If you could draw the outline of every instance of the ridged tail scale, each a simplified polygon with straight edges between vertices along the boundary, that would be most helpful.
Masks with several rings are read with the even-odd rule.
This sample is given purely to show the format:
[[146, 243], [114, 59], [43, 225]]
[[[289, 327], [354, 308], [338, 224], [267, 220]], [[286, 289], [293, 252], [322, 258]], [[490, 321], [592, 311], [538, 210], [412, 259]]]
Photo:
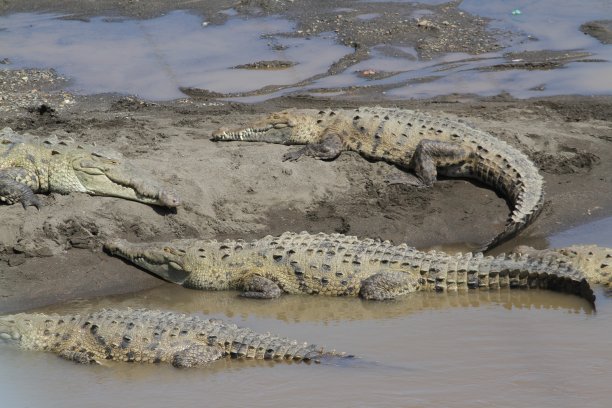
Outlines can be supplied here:
[[542, 210], [544, 199], [544, 194], [543, 190], [544, 180], [531, 160], [524, 154], [507, 143], [479, 130], [470, 127], [461, 123], [443, 120], [433, 120], [432, 127], [447, 128], [450, 133], [451, 139], [472, 148], [474, 152], [472, 166], [468, 166], [466, 176], [480, 181], [497, 191], [508, 200], [511, 207], [511, 213], [508, 218], [502, 232], [476, 250], [476, 252], [483, 252], [494, 247], [515, 235], [533, 221]]

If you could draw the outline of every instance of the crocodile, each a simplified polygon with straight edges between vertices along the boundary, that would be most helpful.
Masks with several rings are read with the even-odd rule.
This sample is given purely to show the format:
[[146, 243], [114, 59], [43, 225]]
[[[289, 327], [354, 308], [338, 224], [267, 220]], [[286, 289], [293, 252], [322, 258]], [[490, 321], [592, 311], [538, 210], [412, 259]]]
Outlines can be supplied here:
[[302, 149], [284, 155], [283, 160], [296, 160], [303, 155], [325, 160], [333, 160], [344, 150], [354, 151], [371, 160], [383, 160], [404, 169], [413, 172], [419, 185], [430, 187], [436, 180], [437, 175], [475, 179], [495, 189], [506, 199], [511, 208], [511, 212], [502, 231], [477, 250], [483, 252], [514, 236], [536, 218], [542, 208], [544, 199], [543, 180], [537, 169], [527, 156], [508, 144], [486, 133], [462, 123], [416, 111], [377, 107], [363, 107], [352, 110], [334, 109], [315, 110], [311, 109], [291, 109], [271, 114], [244, 127], [231, 129], [223, 127], [213, 132], [212, 141], [257, 141], [290, 145], [306, 144]]
[[248, 242], [241, 240], [226, 240], [221, 242], [214, 240], [181, 239], [163, 243], [131, 243], [122, 239], [113, 239], [105, 242], [105, 250], [111, 254], [123, 258], [160, 277], [188, 288], [211, 290], [242, 290], [242, 296], [253, 298], [277, 298], [283, 293], [296, 294], [317, 294], [333, 296], [359, 296], [364, 299], [381, 300], [392, 299], [416, 291], [454, 291], [468, 289], [498, 290], [504, 288], [541, 288], [579, 295], [592, 303], [595, 299], [592, 288], [581, 272], [562, 259], [544, 256], [532, 257], [518, 253], [485, 256], [481, 253], [460, 253], [453, 255], [438, 251], [422, 252], [405, 244], [394, 245], [390, 242], [339, 234], [316, 234], [286, 232], [279, 236], [269, 236]]
[[41, 204], [35, 193], [54, 193], [68, 194], [74, 192], [82, 192], [94, 195], [118, 197], [153, 205], [168, 207], [176, 207], [180, 205], [180, 200], [176, 193], [160, 185], [147, 176], [141, 175], [135, 167], [120, 159], [104, 157], [82, 149], [67, 149], [63, 151], [47, 148], [40, 144], [2, 141], [0, 145], [0, 201], [9, 204], [21, 203], [24, 207], [33, 206], [40, 208]]
[[5, 343], [29, 350], [52, 352], [67, 360], [85, 364], [101, 364], [106, 360], [142, 363], [169, 363], [176, 367], [196, 367], [224, 358], [316, 362], [336, 358], [347, 358], [351, 356], [333, 351], [327, 351], [320, 347], [273, 335], [269, 333], [261, 334], [218, 319], [204, 319], [196, 316], [156, 310], [128, 309], [104, 309], [85, 314], [54, 314], [28, 313], [0, 316], [0, 344]]
[[555, 257], [559, 260], [571, 264], [582, 272], [591, 284], [597, 284], [609, 286], [612, 281], [612, 248], [601, 247], [596, 245], [573, 245], [568, 247], [539, 250], [526, 246], [518, 246], [515, 251], [534, 257]]

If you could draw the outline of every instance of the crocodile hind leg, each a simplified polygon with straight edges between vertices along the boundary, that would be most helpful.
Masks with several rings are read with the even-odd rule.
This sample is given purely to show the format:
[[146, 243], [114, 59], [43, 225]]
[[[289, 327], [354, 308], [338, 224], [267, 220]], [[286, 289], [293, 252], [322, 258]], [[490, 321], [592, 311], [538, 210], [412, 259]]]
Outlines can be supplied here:
[[10, 204], [21, 202], [24, 208], [31, 206], [35, 206], [36, 208], [40, 208], [41, 204], [30, 186], [28, 185], [31, 181], [29, 174], [25, 169], [19, 168], [0, 169], [0, 201]]
[[452, 165], [456, 167], [459, 166], [469, 158], [470, 153], [456, 143], [439, 141], [427, 139], [423, 139], [418, 144], [409, 164], [409, 167], [421, 181], [423, 187], [431, 187], [436, 180], [437, 174], [437, 163], [442, 163], [447, 166]]
[[204, 345], [194, 345], [196, 346], [191, 346], [178, 351], [173, 355], [171, 362], [172, 365], [177, 368], [186, 368], [199, 366], [219, 359], [223, 357], [223, 354], [219, 347]]
[[320, 143], [309, 144], [297, 151], [286, 153], [283, 157], [283, 161], [296, 161], [303, 155], [310, 156], [322, 160], [332, 160], [339, 156], [343, 150], [343, 144], [341, 139], [336, 133], [329, 133], [324, 135]]
[[250, 298], [271, 299], [280, 297], [282, 291], [276, 283], [266, 278], [259, 275], [253, 275], [246, 278], [243, 284], [244, 291], [241, 296]]
[[424, 185], [420, 178], [413, 174], [402, 171], [387, 177], [383, 180], [389, 185], [404, 185], [420, 187], [424, 187]]
[[399, 296], [414, 292], [419, 288], [418, 279], [410, 274], [401, 272], [379, 272], [365, 279], [361, 282], [361, 286], [359, 294], [363, 299], [372, 300], [387, 300], [394, 299]]

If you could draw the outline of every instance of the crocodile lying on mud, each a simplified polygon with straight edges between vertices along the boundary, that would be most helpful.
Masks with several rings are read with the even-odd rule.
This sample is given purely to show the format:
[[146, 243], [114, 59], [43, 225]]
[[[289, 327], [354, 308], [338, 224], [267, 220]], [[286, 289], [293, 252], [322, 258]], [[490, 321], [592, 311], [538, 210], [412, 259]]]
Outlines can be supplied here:
[[305, 109], [292, 109], [272, 114], [245, 127], [233, 129], [221, 128], [213, 133], [212, 140], [219, 141], [240, 140], [287, 144], [307, 144], [301, 150], [286, 154], [283, 160], [297, 160], [302, 154], [325, 160], [335, 159], [343, 150], [352, 150], [369, 159], [384, 160], [401, 168], [413, 171], [420, 181], [420, 185], [430, 186], [434, 183], [438, 174], [443, 176], [473, 178], [491, 186], [506, 198], [512, 210], [503, 231], [478, 250], [485, 251], [513, 236], [531, 222], [539, 213], [543, 204], [543, 179], [527, 156], [504, 142], [488, 134], [458, 122], [413, 111], [380, 107], [362, 108], [352, 110], [332, 109], [321, 110]]
[[[365, 299], [381, 300], [390, 299], [415, 291], [453, 291], [472, 288], [476, 289], [495, 290], [502, 288], [539, 288], [574, 294], [593, 302], [595, 297], [584, 275], [565, 260], [555, 256], [529, 256], [517, 253], [493, 257], [470, 253], [451, 255], [441, 252], [421, 252], [404, 244], [395, 246], [388, 242], [338, 234], [287, 233], [277, 237], [269, 236], [249, 242], [184, 239], [163, 243], [132, 243], [119, 239], [108, 241], [104, 247], [110, 254], [119, 256], [167, 280], [189, 288], [209, 290], [243, 290], [243, 296], [254, 298], [276, 298], [282, 293], [297, 294], [317, 294], [333, 296], [359, 296]], [[609, 283], [612, 277], [601, 277]]]
[[34, 193], [45, 193], [54, 192], [64, 194], [75, 192], [82, 192], [94, 195], [118, 197], [158, 206], [173, 207], [180, 205], [180, 200], [174, 192], [163, 187], [148, 177], [140, 175], [136, 168], [123, 161], [98, 156], [85, 150], [71, 149], [64, 151], [49, 149], [41, 145], [26, 143], [12, 143], [4, 141], [0, 144], [0, 202], [11, 204], [19, 202], [25, 207], [30, 206], [40, 207], [40, 202]]
[[0, 342], [15, 345], [22, 349], [52, 352], [68, 360], [86, 364], [101, 363], [106, 360], [145, 363], [170, 363], [176, 367], [189, 367], [200, 366], [225, 357], [236, 359], [256, 359], [317, 362], [330, 358], [348, 358], [345, 354], [332, 351], [325, 351], [320, 347], [268, 334], [262, 334], [215, 319], [210, 320], [182, 314], [144, 309], [104, 309], [87, 315], [52, 315], [23, 313], [14, 315], [0, 316]]

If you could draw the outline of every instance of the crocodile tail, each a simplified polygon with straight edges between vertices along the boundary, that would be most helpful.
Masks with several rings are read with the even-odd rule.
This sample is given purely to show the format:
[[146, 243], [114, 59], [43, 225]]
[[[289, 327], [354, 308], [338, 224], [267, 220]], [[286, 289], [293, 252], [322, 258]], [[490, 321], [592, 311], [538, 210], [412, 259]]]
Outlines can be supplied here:
[[[528, 225], [536, 218], [543, 208], [544, 198], [543, 186], [544, 180], [531, 160], [521, 152], [500, 140], [496, 139], [493, 143], [485, 143], [495, 148], [487, 148], [479, 146], [475, 153], [475, 158], [472, 170], [472, 176], [490, 186], [503, 195], [511, 208], [511, 212], [502, 231], [492, 239], [475, 251], [484, 252], [511, 238]], [[484, 138], [493, 138], [483, 132], [478, 132], [485, 134]]]
[[566, 248], [538, 250], [527, 246], [519, 246], [514, 251], [526, 254], [533, 258], [555, 257], [561, 261], [569, 263], [575, 268], [581, 272], [591, 284], [599, 284], [608, 287], [612, 287], [612, 248], [601, 247], [596, 245], [574, 245]]
[[[538, 216], [542, 209], [543, 199], [543, 194], [542, 197], [542, 201], [528, 213], [523, 215], [521, 211], [513, 210], [504, 227], [504, 230], [492, 239], [475, 250], [475, 252], [485, 252], [495, 247], [518, 234], [518, 232], [525, 228], [528, 225]], [[519, 217], [523, 217], [518, 220], [515, 219]]]
[[313, 362], [318, 363], [338, 358], [347, 358], [351, 356], [333, 351], [326, 350], [322, 347], [312, 344], [300, 343], [284, 338], [277, 338], [266, 341], [263, 348], [264, 353], [260, 358], [267, 360], [282, 360], [300, 362]]
[[498, 290], [504, 288], [530, 289], [535, 288], [576, 295], [587, 300], [593, 305], [595, 300], [595, 296], [590, 283], [584, 273], [578, 268], [558, 256], [533, 256], [529, 254], [512, 253], [507, 255], [502, 253], [496, 257], [485, 256], [481, 253], [466, 253], [453, 256], [438, 252], [430, 252], [417, 259], [410, 255], [410, 262], [412, 270], [420, 274], [421, 290], [430, 291], [452, 291], [472, 289], [491, 290]]

